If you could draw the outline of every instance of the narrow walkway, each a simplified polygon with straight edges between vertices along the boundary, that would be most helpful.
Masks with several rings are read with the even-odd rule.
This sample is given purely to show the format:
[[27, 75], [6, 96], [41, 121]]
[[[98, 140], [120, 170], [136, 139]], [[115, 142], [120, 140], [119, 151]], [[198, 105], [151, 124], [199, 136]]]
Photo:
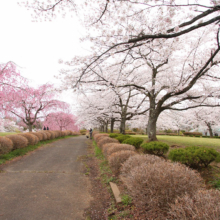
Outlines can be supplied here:
[[2, 167], [2, 171], [0, 174], [0, 220], [77, 220], [86, 219], [83, 216], [84, 209], [88, 207], [89, 203], [92, 198], [89, 194], [89, 180], [81, 172], [84, 165], [77, 158], [82, 155], [86, 155], [87, 144], [85, 136], [81, 136], [60, 140], [42, 147], [30, 154], [16, 161], [14, 161]]

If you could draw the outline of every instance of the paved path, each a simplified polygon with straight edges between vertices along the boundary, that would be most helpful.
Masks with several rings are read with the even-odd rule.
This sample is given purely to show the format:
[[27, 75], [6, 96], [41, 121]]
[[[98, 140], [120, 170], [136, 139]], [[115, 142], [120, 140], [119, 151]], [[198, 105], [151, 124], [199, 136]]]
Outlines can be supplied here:
[[77, 158], [81, 155], [86, 155], [87, 144], [85, 136], [81, 136], [60, 140], [42, 147], [17, 161], [14, 161], [2, 167], [3, 172], [0, 173], [0, 220], [79, 220], [84, 219], [83, 214], [84, 209], [88, 207], [91, 199], [92, 199], [88, 192], [89, 184], [89, 179], [81, 173], [83, 165]]

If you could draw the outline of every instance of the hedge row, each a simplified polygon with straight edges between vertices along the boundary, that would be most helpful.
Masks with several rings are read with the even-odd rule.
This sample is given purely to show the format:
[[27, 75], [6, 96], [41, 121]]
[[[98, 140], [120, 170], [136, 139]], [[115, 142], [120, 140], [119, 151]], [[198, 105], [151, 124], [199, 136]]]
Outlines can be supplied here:
[[69, 130], [65, 130], [67, 131], [47, 131], [31, 132], [15, 134], [6, 136], [0, 137], [0, 155], [8, 153], [13, 150], [14, 150], [27, 147], [29, 145], [34, 145], [41, 141], [54, 139], [58, 137], [62, 137], [70, 135], [77, 135], [80, 133], [73, 132]]
[[[198, 172], [182, 164], [176, 162], [172, 163], [158, 156], [146, 154], [147, 155], [140, 155], [135, 152], [134, 147], [130, 145], [115, 143], [113, 138], [108, 137], [108, 143], [105, 143], [101, 148], [103, 153], [107, 159], [114, 174], [118, 175], [125, 184], [137, 207], [146, 210], [149, 215], [150, 219], [220, 219], [220, 192], [217, 190], [206, 190], [203, 179]], [[107, 134], [99, 136], [97, 133], [96, 137], [100, 139], [106, 139]], [[161, 216], [157, 216], [159, 212]]]

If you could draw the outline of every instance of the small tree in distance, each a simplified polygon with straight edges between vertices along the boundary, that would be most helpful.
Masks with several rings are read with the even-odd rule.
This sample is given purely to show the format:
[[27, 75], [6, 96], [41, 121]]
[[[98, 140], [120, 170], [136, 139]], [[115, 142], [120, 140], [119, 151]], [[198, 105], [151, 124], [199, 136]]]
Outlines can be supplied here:
[[79, 129], [77, 125], [76, 124], [76, 119], [77, 119], [73, 114], [67, 113], [60, 111], [59, 112], [55, 112], [48, 114], [48, 115], [45, 120], [43, 124], [44, 126], [49, 127], [50, 130], [61, 130], [59, 131], [66, 130], [79, 131]]

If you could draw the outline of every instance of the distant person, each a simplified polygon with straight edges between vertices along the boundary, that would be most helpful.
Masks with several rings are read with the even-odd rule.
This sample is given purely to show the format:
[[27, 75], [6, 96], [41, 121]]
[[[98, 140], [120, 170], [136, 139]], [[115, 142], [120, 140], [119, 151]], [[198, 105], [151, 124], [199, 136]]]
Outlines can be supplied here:
[[91, 127], [89, 131], [90, 133], [90, 139], [92, 139], [92, 133], [93, 131]]
[[47, 127], [47, 130], [49, 130], [49, 127]]
[[46, 130], [46, 127], [44, 126], [43, 130]]

